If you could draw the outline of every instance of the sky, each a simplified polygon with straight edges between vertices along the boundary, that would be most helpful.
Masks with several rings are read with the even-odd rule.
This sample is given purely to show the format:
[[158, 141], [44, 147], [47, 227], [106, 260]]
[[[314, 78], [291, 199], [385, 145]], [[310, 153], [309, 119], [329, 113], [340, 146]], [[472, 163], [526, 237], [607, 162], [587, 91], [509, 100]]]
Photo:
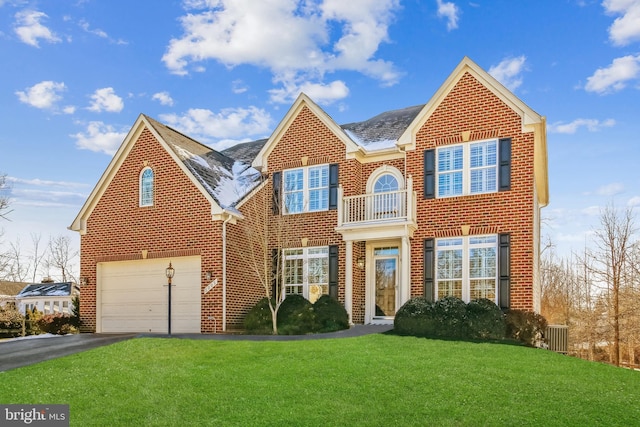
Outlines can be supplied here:
[[33, 232], [47, 238], [67, 234], [79, 248], [79, 235], [67, 230], [139, 114], [144, 113], [216, 149], [269, 136], [301, 90], [311, 97], [339, 124], [365, 120], [385, 111], [426, 103], [465, 55], [469, 57], [547, 119], [550, 204], [542, 210], [543, 233], [561, 255], [584, 250], [599, 222], [601, 209], [609, 204], [621, 209], [640, 206], [640, 0], [421, 0], [0, 0], [0, 174], [7, 174], [12, 211], [0, 225], [4, 230], [1, 246], [18, 239], [27, 247]]

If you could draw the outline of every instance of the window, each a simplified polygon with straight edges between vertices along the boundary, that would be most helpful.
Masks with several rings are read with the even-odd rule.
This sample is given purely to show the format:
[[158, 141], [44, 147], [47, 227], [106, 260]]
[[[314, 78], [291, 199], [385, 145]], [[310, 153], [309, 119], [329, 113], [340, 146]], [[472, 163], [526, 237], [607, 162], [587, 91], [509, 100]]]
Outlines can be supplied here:
[[284, 209], [285, 213], [298, 213], [328, 210], [329, 204], [329, 165], [317, 166], [286, 170], [283, 172], [284, 178]]
[[497, 184], [498, 160], [497, 153], [498, 140], [490, 140], [466, 144], [442, 147], [437, 150], [437, 197], [445, 197], [494, 192], [498, 191]]
[[441, 239], [437, 239], [436, 244], [436, 295], [438, 299], [448, 296], [454, 296], [467, 302], [474, 299], [485, 298], [497, 303], [497, 265], [498, 235], [487, 235]]
[[321, 295], [329, 293], [329, 247], [311, 247], [309, 248], [285, 249], [283, 252], [284, 261], [283, 266], [283, 276], [285, 288], [285, 295], [299, 294], [306, 298], [312, 303], [316, 301]]
[[140, 200], [139, 202], [140, 206], [152, 206], [154, 202], [154, 174], [151, 168], [147, 167], [141, 172], [140, 177], [140, 183], [139, 187], [140, 195]]

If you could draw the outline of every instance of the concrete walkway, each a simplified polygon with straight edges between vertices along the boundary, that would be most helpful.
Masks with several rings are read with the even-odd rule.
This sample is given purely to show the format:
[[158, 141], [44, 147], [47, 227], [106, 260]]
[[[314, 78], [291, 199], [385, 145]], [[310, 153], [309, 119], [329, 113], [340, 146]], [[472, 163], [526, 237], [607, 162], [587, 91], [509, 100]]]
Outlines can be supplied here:
[[[140, 337], [168, 338], [168, 335], [156, 334], [85, 334], [80, 334], [60, 336], [32, 337], [0, 341], [0, 372], [25, 366], [91, 349], [129, 339]], [[171, 338], [178, 339], [213, 340], [278, 341], [293, 341], [355, 337], [370, 334], [383, 333], [392, 329], [393, 325], [354, 325], [350, 329], [331, 333], [319, 334], [285, 336], [228, 334], [172, 334]]]

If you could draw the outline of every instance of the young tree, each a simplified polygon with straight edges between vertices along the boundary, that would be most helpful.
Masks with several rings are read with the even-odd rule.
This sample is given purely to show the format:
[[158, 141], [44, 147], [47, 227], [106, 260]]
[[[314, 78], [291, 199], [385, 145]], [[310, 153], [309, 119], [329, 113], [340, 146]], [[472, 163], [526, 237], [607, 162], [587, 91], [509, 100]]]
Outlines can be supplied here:
[[284, 248], [288, 247], [284, 219], [283, 215], [273, 213], [270, 187], [264, 181], [252, 194], [248, 200], [241, 208], [244, 218], [238, 223], [243, 237], [243, 242], [236, 242], [246, 256], [245, 260], [247, 267], [255, 276], [269, 302], [272, 320], [273, 335], [278, 334], [277, 316], [284, 297], [285, 286], [282, 282], [284, 268], [282, 252]]
[[600, 228], [595, 231], [594, 238], [594, 248], [588, 251], [590, 271], [596, 284], [602, 288], [609, 313], [609, 322], [613, 331], [611, 361], [615, 366], [620, 366], [621, 318], [621, 293], [630, 285], [634, 245], [633, 239], [636, 231], [635, 224], [635, 219], [631, 208], [626, 209], [622, 214], [612, 205], [608, 205], [600, 213]]
[[50, 238], [48, 248], [49, 255], [47, 261], [47, 266], [49, 269], [53, 268], [58, 269], [62, 282], [75, 281], [74, 275], [71, 269], [72, 260], [78, 256], [78, 251], [71, 249], [70, 239], [68, 236], [58, 235], [58, 236]]
[[0, 176], [0, 219], [8, 220], [7, 215], [11, 212], [10, 207], [10, 203], [9, 192], [10, 188], [9, 184], [7, 180], [7, 176], [8, 175], [4, 174]]

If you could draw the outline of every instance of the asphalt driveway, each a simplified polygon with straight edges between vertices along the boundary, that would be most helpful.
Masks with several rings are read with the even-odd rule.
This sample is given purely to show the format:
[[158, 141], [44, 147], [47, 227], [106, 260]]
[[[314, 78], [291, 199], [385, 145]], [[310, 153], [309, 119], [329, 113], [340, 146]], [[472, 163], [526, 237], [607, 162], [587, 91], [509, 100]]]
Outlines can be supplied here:
[[75, 335], [55, 336], [51, 336], [35, 338], [14, 339], [0, 342], [0, 372], [5, 371], [64, 356], [125, 340], [137, 336], [137, 334], [73, 334]]

